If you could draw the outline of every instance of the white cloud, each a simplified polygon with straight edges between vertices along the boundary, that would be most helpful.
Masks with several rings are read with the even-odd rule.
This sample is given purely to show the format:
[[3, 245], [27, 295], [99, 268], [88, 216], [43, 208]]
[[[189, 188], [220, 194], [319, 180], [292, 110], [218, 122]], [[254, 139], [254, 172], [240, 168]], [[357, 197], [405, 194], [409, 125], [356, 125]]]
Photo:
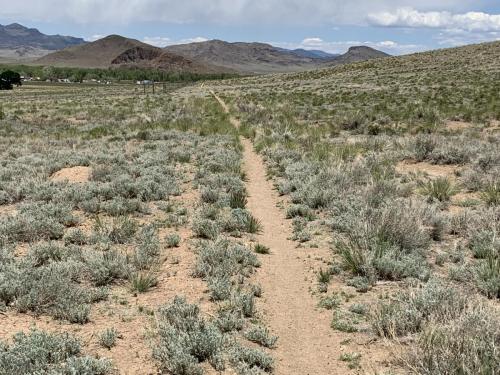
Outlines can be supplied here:
[[319, 47], [323, 45], [324, 45], [324, 41], [320, 38], [312, 37], [314, 38], [306, 38], [303, 40], [301, 44], [305, 47]]
[[370, 14], [367, 19], [371, 24], [380, 26], [391, 27], [428, 28], [435, 28], [451, 30], [451, 29], [472, 31], [500, 31], [500, 15], [489, 14], [481, 12], [469, 12], [461, 14], [453, 14], [447, 11], [435, 12], [421, 12], [411, 8], [400, 8], [393, 12], [382, 12]]
[[172, 40], [171, 38], [165, 37], [144, 37], [142, 41], [145, 43], [162, 48], [167, 46], [179, 44], [184, 44], [198, 42], [203, 42], [208, 40], [208, 39], [204, 37], [198, 36], [198, 37], [182, 39], [178, 40]]
[[[344, 0], [213, 0], [188, 0], [184, 1], [172, 0], [26, 0], [20, 1], [0, 0], [0, 6], [2, 10], [2, 18], [11, 19], [52, 22], [62, 21], [86, 24], [105, 22], [110, 25], [155, 21], [159, 22], [180, 23], [228, 24], [232, 25], [245, 24], [292, 25], [315, 25], [360, 24], [364, 23], [366, 14], [372, 14], [415, 5], [415, 0], [359, 0], [348, 2]], [[418, 8], [426, 11], [442, 9], [461, 10], [468, 6], [476, 6], [490, 0], [418, 0]]]
[[175, 44], [179, 44], [194, 43], [198, 43], [207, 41], [210, 39], [203, 37], [195, 37], [193, 38], [183, 39], [174, 43]]
[[104, 38], [107, 35], [95, 34], [89, 37], [85, 38], [85, 40], [92, 42], [97, 40], [100, 39]]
[[160, 47], [165, 47], [171, 44], [172, 44], [172, 40], [170, 38], [166, 37], [144, 37], [142, 41], [145, 43], [155, 46]]

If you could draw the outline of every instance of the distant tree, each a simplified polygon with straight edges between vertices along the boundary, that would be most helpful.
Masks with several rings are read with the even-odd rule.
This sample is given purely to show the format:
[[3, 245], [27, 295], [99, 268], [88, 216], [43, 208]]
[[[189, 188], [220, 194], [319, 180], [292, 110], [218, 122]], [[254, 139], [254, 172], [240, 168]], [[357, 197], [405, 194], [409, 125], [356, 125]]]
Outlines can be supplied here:
[[21, 78], [20, 74], [16, 72], [9, 70], [5, 71], [0, 74], [0, 90], [11, 90], [13, 89], [13, 85], [21, 86], [22, 85]]
[[83, 81], [86, 77], [87, 76], [87, 72], [86, 71], [82, 69], [78, 69], [78, 70], [74, 72], [73, 77], [74, 82], [83, 83]]
[[49, 80], [52, 82], [56, 80], [56, 71], [54, 67], [50, 66], [45, 66], [42, 71], [44, 78]]

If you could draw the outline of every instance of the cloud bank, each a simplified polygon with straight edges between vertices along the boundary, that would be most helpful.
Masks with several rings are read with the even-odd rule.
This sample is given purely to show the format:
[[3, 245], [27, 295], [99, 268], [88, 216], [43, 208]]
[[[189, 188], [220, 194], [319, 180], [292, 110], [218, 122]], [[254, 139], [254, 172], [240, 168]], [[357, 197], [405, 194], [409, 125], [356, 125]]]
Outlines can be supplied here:
[[492, 31], [500, 31], [500, 15], [489, 14], [481, 12], [469, 12], [462, 14], [453, 14], [447, 11], [435, 12], [421, 12], [411, 8], [400, 8], [393, 12], [381, 12], [368, 15], [368, 21], [374, 25], [388, 27], [432, 28], [452, 30], [481, 31], [485, 32]]
[[[121, 24], [133, 22], [163, 22], [185, 24], [194, 23], [235, 25], [242, 24], [311, 25], [328, 24], [361, 24], [365, 22], [366, 14], [389, 12], [393, 9], [414, 6], [415, 0], [359, 0], [348, 2], [344, 0], [239, 0], [189, 0], [183, 1], [169, 0], [25, 0], [20, 1], [0, 0], [3, 18], [28, 19], [47, 22], [66, 20], [81, 24], [105, 22], [112, 24]], [[458, 10], [468, 6], [481, 4], [489, 0], [419, 0], [417, 8], [429, 11], [443, 9]]]

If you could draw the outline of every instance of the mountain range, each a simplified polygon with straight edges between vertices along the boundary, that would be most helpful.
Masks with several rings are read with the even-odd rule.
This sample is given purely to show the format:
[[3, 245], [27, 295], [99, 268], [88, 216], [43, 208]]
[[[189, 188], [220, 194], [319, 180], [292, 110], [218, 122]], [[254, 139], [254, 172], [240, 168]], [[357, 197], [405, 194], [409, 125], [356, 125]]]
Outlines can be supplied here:
[[0, 57], [14, 61], [27, 61], [31, 59], [31, 64], [65, 67], [100, 68], [119, 67], [129, 67], [152, 68], [177, 72], [210, 73], [230, 73], [253, 74], [299, 71], [389, 56], [384, 53], [365, 46], [353, 47], [343, 55], [337, 55], [318, 50], [295, 49], [291, 50], [277, 47], [263, 43], [249, 43], [239, 42], [233, 43], [217, 40], [169, 46], [163, 49], [132, 39], [117, 35], [111, 35], [93, 42], [86, 42], [81, 38], [57, 35], [46, 35], [33, 28], [28, 28], [18, 24], [0, 26]]
[[46, 35], [34, 28], [28, 28], [17, 23], [7, 25], [0, 25], [0, 56], [12, 58], [31, 58], [35, 56], [42, 56], [53, 51], [63, 49], [70, 46], [79, 45], [85, 43], [84, 39], [69, 36], [55, 35]]

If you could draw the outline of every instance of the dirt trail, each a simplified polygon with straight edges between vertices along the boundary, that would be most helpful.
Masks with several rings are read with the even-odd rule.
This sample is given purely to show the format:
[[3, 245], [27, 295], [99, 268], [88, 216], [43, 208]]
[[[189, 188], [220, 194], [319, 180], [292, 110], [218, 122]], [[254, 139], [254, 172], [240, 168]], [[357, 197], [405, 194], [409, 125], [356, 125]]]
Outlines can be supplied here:
[[[337, 361], [341, 352], [339, 335], [330, 328], [331, 313], [316, 308], [317, 301], [309, 291], [310, 284], [306, 280], [308, 273], [307, 267], [300, 257], [302, 249], [297, 249], [295, 243], [289, 239], [292, 234], [290, 222], [286, 220], [282, 211], [277, 207], [278, 195], [267, 178], [265, 166], [261, 157], [254, 151], [252, 143], [246, 139], [242, 139], [244, 150], [244, 167], [248, 181], [247, 188], [249, 195], [247, 208], [262, 222], [263, 232], [256, 238], [261, 243], [271, 248], [271, 254], [261, 257], [262, 265], [258, 273], [258, 281], [261, 285], [264, 293], [258, 307], [264, 314], [264, 319], [271, 331], [279, 336], [277, 347], [272, 354], [276, 360], [275, 375], [325, 375], [344, 374], [348, 371]], [[224, 109], [228, 111], [226, 104], [216, 95], [212, 93]], [[236, 126], [241, 125], [237, 119], [231, 117], [231, 122]]]

